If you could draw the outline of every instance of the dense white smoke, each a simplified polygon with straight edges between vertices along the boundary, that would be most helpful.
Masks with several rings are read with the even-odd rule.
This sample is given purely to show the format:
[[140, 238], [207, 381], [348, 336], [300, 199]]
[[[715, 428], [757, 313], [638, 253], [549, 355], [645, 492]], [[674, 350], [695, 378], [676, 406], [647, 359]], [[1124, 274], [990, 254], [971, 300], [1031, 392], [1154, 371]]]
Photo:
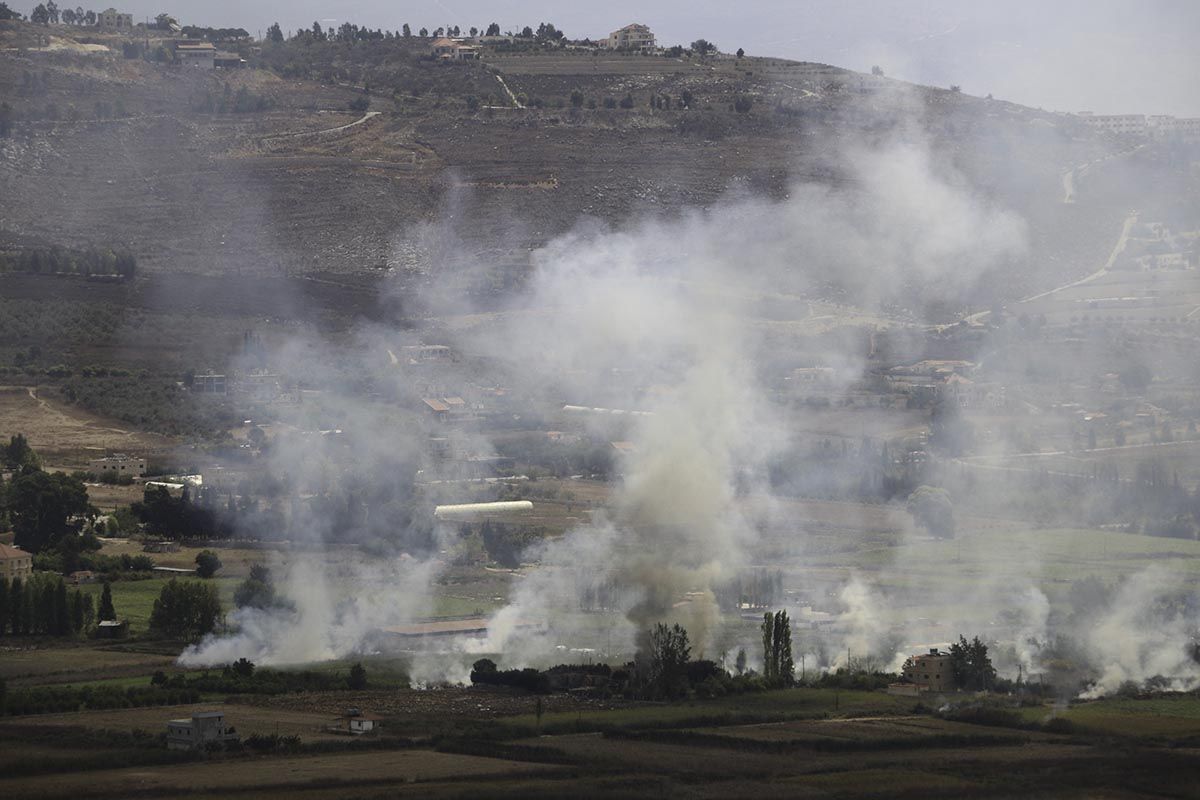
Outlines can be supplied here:
[[[571, 601], [562, 566], [603, 572], [619, 587], [631, 636], [660, 620], [685, 624], [700, 654], [712, 643], [720, 618], [713, 591], [746, 564], [756, 539], [755, 528], [743, 517], [737, 495], [765, 490], [765, 464], [788, 436], [785, 424], [765, 398], [761, 373], [771, 356], [765, 341], [772, 328], [759, 314], [759, 303], [770, 294], [804, 292], [832, 279], [865, 293], [869, 305], [913, 280], [965, 286], [999, 261], [1024, 249], [1024, 228], [1018, 218], [976, 196], [952, 170], [936, 167], [928, 149], [915, 141], [892, 142], [850, 153], [858, 183], [842, 190], [800, 183], [783, 202], [733, 198], [709, 212], [694, 211], [673, 219], [652, 219], [619, 233], [587, 226], [552, 243], [537, 255], [526, 308], [463, 347], [492, 354], [517, 351], [524, 356], [524, 380], [547, 383], [573, 404], [618, 406], [653, 412], [635, 419], [609, 519], [575, 529], [540, 553], [544, 569], [523, 580], [509, 606], [495, 616], [485, 649], [503, 651], [516, 634], [523, 659], [531, 651], [530, 634], [515, 632], [514, 620], [543, 616]], [[862, 583], [845, 590], [862, 621], [851, 648], [883, 633], [878, 619], [868, 619], [871, 597]], [[865, 353], [830, 353], [847, 382], [858, 377]], [[540, 649], [545, 651], [571, 634], [552, 625]]]
[[290, 606], [266, 609], [248, 607], [235, 610], [228, 621], [235, 632], [227, 635], [215, 634], [184, 650], [178, 661], [185, 666], [224, 665], [244, 657], [260, 665], [300, 664], [338, 659], [363, 652], [383, 627], [405, 623], [430, 611], [429, 590], [438, 562], [400, 558], [371, 563], [359, 558], [341, 561], [304, 554], [289, 564], [278, 588]]
[[1187, 692], [1200, 684], [1200, 666], [1189, 649], [1193, 644], [1199, 620], [1188, 617], [1184, 610], [1166, 605], [1170, 588], [1180, 586], [1178, 577], [1161, 568], [1153, 567], [1125, 579], [1114, 597], [1108, 610], [1087, 634], [1085, 641], [1099, 676], [1081, 697], [1093, 698], [1111, 694], [1128, 681], [1140, 687], [1152, 679], [1165, 679], [1162, 688]]

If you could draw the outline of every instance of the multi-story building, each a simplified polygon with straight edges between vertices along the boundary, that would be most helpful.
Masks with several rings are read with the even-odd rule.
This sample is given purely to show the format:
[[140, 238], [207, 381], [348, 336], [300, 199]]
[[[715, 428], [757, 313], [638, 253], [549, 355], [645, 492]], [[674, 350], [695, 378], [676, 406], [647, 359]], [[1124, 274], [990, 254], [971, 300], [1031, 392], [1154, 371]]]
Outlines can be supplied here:
[[632, 50], [643, 50], [654, 49], [657, 41], [648, 26], [636, 22], [625, 26], [611, 33], [606, 40], [606, 44], [609, 49]]
[[104, 458], [92, 459], [89, 463], [89, 471], [102, 479], [107, 476], [124, 477], [142, 477], [146, 470], [146, 459], [142, 457], [133, 457], [123, 454], [115, 454]]
[[122, 30], [131, 30], [133, 27], [133, 19], [132, 14], [119, 12], [114, 8], [110, 8], [102, 12], [96, 13], [96, 26], [100, 28]]
[[201, 749], [211, 742], [223, 743], [238, 737], [225, 725], [223, 711], [195, 712], [190, 718], [170, 720], [167, 724], [167, 745], [169, 749]]
[[32, 573], [32, 555], [18, 547], [0, 543], [0, 580], [10, 582], [15, 579], [27, 580]]
[[215, 68], [216, 52], [215, 45], [209, 42], [178, 42], [175, 47], [176, 60], [183, 66], [211, 70]]
[[1077, 116], [1090, 126], [1096, 129], [1120, 135], [1139, 136], [1145, 135], [1147, 131], [1146, 116], [1139, 114], [1119, 114], [1099, 115], [1088, 112], [1080, 112]]
[[933, 648], [926, 654], [915, 655], [906, 660], [902, 669], [902, 676], [906, 682], [919, 686], [920, 690], [939, 692], [955, 689], [955, 682], [950, 654], [941, 652], [937, 648]]

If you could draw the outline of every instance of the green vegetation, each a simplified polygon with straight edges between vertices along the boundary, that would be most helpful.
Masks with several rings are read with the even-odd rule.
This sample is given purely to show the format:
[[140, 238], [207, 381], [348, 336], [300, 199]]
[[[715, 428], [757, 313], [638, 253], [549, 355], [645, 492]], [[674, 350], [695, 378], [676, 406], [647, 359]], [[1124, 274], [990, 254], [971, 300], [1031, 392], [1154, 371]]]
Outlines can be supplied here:
[[22, 272], [34, 274], [61, 275], [75, 275], [85, 277], [112, 277], [128, 280], [135, 276], [137, 265], [136, 257], [130, 251], [94, 248], [82, 250], [72, 250], [56, 246], [48, 248], [32, 248], [13, 253], [0, 253], [0, 272]]
[[49, 573], [35, 572], [28, 579], [14, 578], [11, 582], [0, 577], [0, 637], [39, 635], [63, 637], [85, 634], [91, 627], [94, 621], [92, 598], [76, 589], [70, 591], [61, 577]]
[[149, 621], [150, 631], [172, 638], [190, 640], [198, 639], [214, 630], [222, 614], [221, 602], [216, 587], [209, 582], [179, 581], [172, 579], [162, 587], [159, 598], [154, 602]]
[[[155, 602], [160, 596], [165, 586], [174, 579], [154, 578], [149, 580], [131, 581], [123, 581], [112, 584], [111, 589], [114, 604], [119, 613], [119, 619], [128, 620], [132, 634], [145, 634], [149, 632], [151, 617]], [[238, 581], [233, 578], [216, 578], [206, 583], [219, 591], [223, 602], [230, 602]], [[81, 588], [85, 592], [98, 597], [102, 588], [95, 583]]]

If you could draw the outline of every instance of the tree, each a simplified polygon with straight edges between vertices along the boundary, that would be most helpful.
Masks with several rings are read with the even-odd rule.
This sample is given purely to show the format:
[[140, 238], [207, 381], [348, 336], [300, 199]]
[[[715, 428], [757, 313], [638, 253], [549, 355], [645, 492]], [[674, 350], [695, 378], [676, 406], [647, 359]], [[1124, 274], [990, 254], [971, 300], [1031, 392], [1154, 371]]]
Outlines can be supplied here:
[[912, 515], [914, 522], [924, 528], [936, 538], [945, 539], [953, 538], [955, 534], [955, 525], [953, 505], [949, 493], [945, 489], [927, 486], [921, 486], [911, 493], [906, 504], [906, 510]]
[[10, 607], [11, 601], [10, 588], [6, 578], [0, 577], [0, 637], [4, 636], [8, 628], [10, 617]]
[[743, 48], [739, 48], [736, 52], [736, 56], [739, 60], [740, 59], [744, 58], [745, 54], [745, 52]]
[[971, 690], [986, 690], [995, 683], [996, 672], [989, 658], [987, 646], [976, 636], [969, 642], [961, 635], [958, 643], [952, 644], [950, 649], [951, 665], [956, 683], [959, 687]]
[[753, 105], [753, 98], [748, 95], [741, 95], [735, 99], [734, 107], [736, 112], [744, 114], [749, 112]]
[[74, 25], [76, 21], [76, 12], [70, 8], [66, 8], [61, 13], [61, 17], [64, 24], [70, 25]]
[[347, 685], [348, 689], [357, 691], [366, 689], [368, 684], [366, 671], [361, 663], [355, 663], [351, 668], [347, 680]]
[[15, 534], [14, 542], [17, 546], [35, 554], [55, 544], [72, 529], [70, 518], [86, 513], [88, 506], [87, 490], [81, 479], [59, 472], [52, 474], [26, 467], [11, 482], [8, 492], [9, 509]]
[[356, 97], [349, 103], [349, 108], [352, 112], [360, 114], [365, 114], [369, 108], [371, 103], [369, 95], [364, 94]]
[[284, 40], [284, 36], [281, 28], [278, 22], [275, 22], [267, 28], [267, 40], [273, 43], [282, 43]]
[[570, 95], [570, 103], [575, 108], [579, 108], [583, 105], [585, 98], [583, 92], [578, 89], [573, 89]]
[[0, 20], [12, 20], [21, 18], [21, 14], [9, 8], [7, 4], [8, 3], [0, 2]]
[[631, 94], [627, 94], [624, 98], [622, 98], [619, 104], [621, 108], [626, 110], [631, 109], [634, 107], [635, 102]]
[[15, 635], [26, 632], [23, 626], [24, 615], [23, 610], [25, 594], [22, 580], [17, 576], [9, 586], [9, 596], [8, 611], [12, 634]]
[[218, 556], [215, 552], [207, 549], [197, 554], [195, 561], [197, 566], [196, 571], [198, 576], [205, 579], [212, 578], [222, 565]]
[[101, 596], [98, 614], [97, 616], [100, 621], [115, 621], [117, 618], [113, 603], [110, 583], [104, 580]]
[[11, 134], [15, 114], [13, 108], [7, 101], [0, 103], [0, 138], [8, 138]]
[[761, 631], [763, 647], [763, 677], [769, 686], [790, 686], [794, 679], [794, 667], [791, 644], [790, 621], [786, 611], [781, 610], [773, 614], [766, 612], [761, 625]]
[[30, 12], [30, 21], [35, 24], [48, 25], [50, 17], [47, 7], [43, 4], [39, 4]]
[[60, 20], [60, 15], [58, 7], [54, 0], [49, 0], [45, 5], [50, 22], [54, 24], [58, 24]]
[[884, 76], [884, 71], [878, 65], [874, 65], [871, 69], [871, 73], [873, 76], [877, 76], [881, 77]]
[[535, 34], [535, 38], [540, 42], [544, 42], [557, 41], [563, 38], [564, 34], [552, 24], [543, 22], [539, 26]]
[[247, 658], [243, 657], [229, 665], [229, 670], [236, 676], [246, 678], [250, 678], [254, 675], [255, 664]]
[[702, 38], [696, 40], [691, 44], [690, 49], [702, 58], [717, 50], [716, 45]]
[[65, 582], [60, 575], [53, 589], [54, 593], [53, 610], [53, 622], [52, 629], [53, 635], [60, 636], [68, 635], [71, 631], [71, 612], [70, 601]]
[[738, 675], [741, 675], [745, 673], [747, 666], [747, 655], [744, 648], [739, 648], [735, 662], [735, 668]]
[[97, 23], [97, 17], [96, 12], [92, 10], [87, 10], [84, 16], [85, 25], [90, 26], [95, 26]]
[[950, 85], [949, 89], [953, 93], [961, 93], [961, 86], [957, 85]]
[[495, 22], [488, 24], [485, 35], [488, 36], [499, 36], [501, 31], [499, 24]]
[[690, 646], [687, 631], [677, 624], [670, 627], [660, 622], [649, 632], [649, 643], [647, 684], [654, 697], [671, 697], [686, 692], [686, 666], [690, 658]]
[[150, 619], [150, 629], [158, 634], [174, 638], [196, 639], [213, 631], [221, 614], [221, 607], [216, 585], [192, 581], [180, 582], [173, 579], [162, 587], [159, 598], [155, 600]]
[[272, 607], [276, 602], [276, 595], [269, 569], [264, 565], [256, 564], [251, 566], [249, 577], [238, 586], [234, 593], [234, 602], [236, 607], [240, 608], [249, 607], [263, 609]]
[[1153, 377], [1150, 369], [1142, 362], [1133, 362], [1121, 368], [1118, 374], [1120, 382], [1127, 390], [1140, 393], [1148, 387]]
[[419, 31], [419, 37], [424, 38], [428, 38], [428, 29], [423, 27]]
[[25, 467], [39, 468], [40, 464], [38, 458], [28, 443], [26, 437], [22, 434], [16, 434], [10, 438], [9, 444], [3, 448], [3, 463], [11, 469], [19, 470]]
[[411, 29], [408, 23], [404, 23], [402, 26], [402, 36], [406, 39], [411, 38], [412, 34]]

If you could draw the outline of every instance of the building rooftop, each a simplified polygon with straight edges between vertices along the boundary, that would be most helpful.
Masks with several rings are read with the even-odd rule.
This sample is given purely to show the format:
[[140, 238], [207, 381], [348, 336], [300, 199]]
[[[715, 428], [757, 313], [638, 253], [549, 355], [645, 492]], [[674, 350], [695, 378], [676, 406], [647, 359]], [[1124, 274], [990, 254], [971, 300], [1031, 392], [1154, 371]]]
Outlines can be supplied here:
[[0, 543], [0, 559], [7, 560], [27, 557], [31, 557], [32, 554], [17, 547], [10, 545]]

